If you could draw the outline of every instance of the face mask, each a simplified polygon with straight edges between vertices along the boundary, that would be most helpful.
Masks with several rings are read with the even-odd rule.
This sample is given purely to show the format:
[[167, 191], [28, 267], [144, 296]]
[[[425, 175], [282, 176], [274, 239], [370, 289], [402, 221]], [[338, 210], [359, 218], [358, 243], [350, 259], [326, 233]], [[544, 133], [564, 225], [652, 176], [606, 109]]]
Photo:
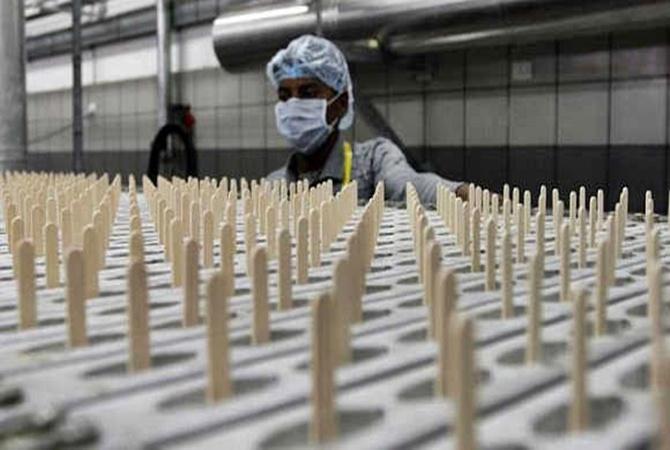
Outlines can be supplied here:
[[313, 154], [331, 133], [337, 120], [331, 124], [327, 123], [326, 114], [327, 108], [342, 94], [339, 94], [329, 101], [322, 99], [304, 99], [292, 98], [284, 102], [278, 102], [275, 107], [276, 125], [279, 132], [291, 145], [304, 154]]

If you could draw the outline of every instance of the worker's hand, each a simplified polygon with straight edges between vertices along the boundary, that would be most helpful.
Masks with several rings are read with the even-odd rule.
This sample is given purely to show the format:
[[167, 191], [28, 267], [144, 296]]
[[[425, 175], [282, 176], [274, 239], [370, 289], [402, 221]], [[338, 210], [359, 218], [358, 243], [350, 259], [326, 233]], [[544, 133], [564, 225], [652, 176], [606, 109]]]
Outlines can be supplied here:
[[469, 187], [467, 183], [462, 183], [456, 190], [456, 195], [464, 201], [468, 201], [469, 191]]

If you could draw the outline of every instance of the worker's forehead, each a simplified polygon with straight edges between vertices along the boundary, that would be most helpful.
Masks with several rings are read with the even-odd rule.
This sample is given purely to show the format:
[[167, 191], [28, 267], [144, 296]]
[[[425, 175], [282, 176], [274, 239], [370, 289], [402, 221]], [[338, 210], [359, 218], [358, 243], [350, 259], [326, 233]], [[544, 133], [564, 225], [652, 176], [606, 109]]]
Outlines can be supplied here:
[[279, 88], [292, 89], [301, 87], [312, 86], [327, 89], [329, 87], [317, 78], [310, 78], [304, 77], [302, 78], [286, 78], [280, 81]]

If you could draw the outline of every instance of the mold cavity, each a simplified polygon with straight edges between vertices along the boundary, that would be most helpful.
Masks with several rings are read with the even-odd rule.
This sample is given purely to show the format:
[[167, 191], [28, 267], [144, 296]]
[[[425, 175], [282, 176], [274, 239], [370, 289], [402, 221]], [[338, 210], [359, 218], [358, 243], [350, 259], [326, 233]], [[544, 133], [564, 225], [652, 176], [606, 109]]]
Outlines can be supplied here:
[[[496, 308], [476, 315], [476, 318], [482, 320], [495, 320], [502, 319], [502, 308]], [[524, 316], [526, 309], [526, 307], [521, 305], [513, 305], [513, 311], [512, 318], [517, 317]]]
[[12, 304], [6, 304], [8, 305], [4, 305], [0, 306], [0, 312], [4, 312], [13, 311], [16, 309], [16, 305]]
[[[274, 433], [260, 443], [259, 448], [264, 449], [270, 449], [304, 447], [310, 443], [309, 434], [309, 426], [308, 422], [303, 422], [289, 426]], [[338, 430], [339, 436], [343, 437], [349, 435], [359, 432], [371, 426], [382, 419], [384, 415], [383, 410], [342, 410], [337, 413]]]
[[11, 408], [23, 403], [24, 399], [23, 391], [17, 387], [8, 387], [0, 390], [0, 408]]
[[[200, 388], [183, 393], [173, 396], [158, 404], [159, 409], [165, 410], [169, 411], [203, 406], [206, 403], [205, 388]], [[275, 377], [250, 377], [246, 378], [232, 379], [234, 395], [238, 396], [247, 394], [264, 389], [276, 382]]]
[[308, 281], [310, 283], [315, 283], [322, 282], [330, 280], [330, 277], [326, 276], [309, 276]]
[[372, 266], [370, 269], [370, 273], [377, 273], [387, 271], [391, 269], [393, 267], [389, 266]]
[[[626, 314], [630, 315], [630, 316], [646, 318], [648, 315], [648, 310], [647, 305], [648, 304], [645, 303], [632, 307], [626, 310]], [[670, 304], [665, 303], [662, 308], [664, 314], [670, 313]]]
[[[352, 350], [350, 363], [344, 365], [356, 364], [369, 360], [374, 359], [387, 353], [389, 351], [383, 347], [354, 347]], [[296, 370], [300, 370], [301, 371], [309, 369], [311, 365], [309, 361], [305, 361], [296, 366]]]
[[387, 253], [377, 252], [379, 253], [375, 253], [375, 258], [387, 258], [392, 256], [392, 253]]
[[398, 253], [414, 253], [414, 249], [410, 247], [407, 248], [398, 250]]
[[398, 342], [407, 343], [425, 342], [428, 337], [428, 332], [426, 328], [422, 328], [417, 330], [403, 334], [398, 340]]
[[[555, 270], [545, 270], [544, 275], [545, 278], [551, 278], [559, 275], [559, 271]], [[526, 272], [519, 274], [516, 279], [523, 280], [527, 280], [528, 276], [527, 272]]]
[[413, 308], [420, 307], [424, 306], [423, 299], [419, 298], [417, 299], [411, 300], [400, 303], [398, 306], [402, 308]]
[[[620, 398], [611, 396], [612, 397], [598, 397], [589, 399], [590, 416], [591, 418], [590, 429], [599, 429], [603, 428], [609, 423], [621, 415], [624, 409], [624, 403]], [[566, 404], [561, 404], [539, 418], [534, 425], [534, 430], [539, 433], [546, 434], [554, 434], [565, 433], [568, 429], [568, 422], [569, 406]]]
[[65, 319], [63, 318], [47, 318], [49, 319], [44, 319], [39, 321], [38, 324], [39, 326], [43, 326], [60, 325], [65, 323]]
[[[289, 329], [271, 330], [270, 335], [270, 341], [279, 341], [289, 339], [293, 337], [298, 336], [304, 333], [304, 330]], [[230, 344], [234, 346], [248, 346], [252, 345], [251, 335], [246, 335], [244, 336], [238, 337], [230, 340]]]
[[[617, 320], [607, 320], [606, 325], [606, 333], [613, 335], [620, 334], [627, 330], [631, 328], [630, 321], [623, 319]], [[594, 335], [595, 326], [594, 322], [589, 320], [586, 324], [586, 331], [589, 337]]]
[[411, 266], [415, 265], [415, 260], [413, 259], [407, 259], [409, 260], [404, 260], [396, 263], [397, 265], [402, 266]]
[[[405, 401], [412, 401], [429, 400], [437, 397], [435, 393], [435, 378], [428, 378], [418, 382], [417, 382], [402, 390], [398, 395], [398, 399]], [[490, 381], [491, 377], [490, 372], [486, 370], [477, 370], [476, 383], [481, 385]]]
[[527, 447], [523, 445], [515, 443], [508, 443], [504, 444], [485, 445], [480, 448], [483, 450], [527, 450]]
[[[476, 292], [480, 292], [484, 291], [485, 286], [484, 283], [479, 283], [475, 285], [473, 285], [463, 289], [463, 292], [471, 293]], [[500, 287], [500, 283], [496, 282], [494, 289], [489, 291], [489, 292], [493, 292], [499, 290], [501, 286]]]
[[[23, 353], [27, 354], [38, 354], [65, 350], [68, 348], [66, 342], [54, 342], [30, 348]], [[104, 334], [89, 336], [88, 341], [88, 345], [93, 345], [116, 341], [125, 338], [125, 335], [120, 333], [111, 333], [107, 334]]]
[[[195, 354], [191, 353], [163, 353], [161, 354], [156, 354], [151, 356], [151, 369], [156, 369], [180, 363], [194, 358]], [[124, 361], [108, 365], [88, 371], [84, 373], [84, 377], [92, 377], [115, 376], [124, 375], [128, 374], [127, 363]]]
[[367, 310], [363, 311], [363, 322], [373, 320], [390, 315], [391, 311], [387, 309], [382, 309], [384, 310]]
[[368, 294], [373, 294], [387, 291], [391, 289], [391, 286], [385, 285], [366, 285], [366, 289], [365, 293]]
[[[97, 313], [99, 315], [107, 315], [126, 314], [126, 306], [120, 306], [122, 307], [113, 308], [102, 311]], [[178, 304], [178, 302], [167, 302], [165, 303], [153, 303], [149, 305], [150, 309], [154, 310], [166, 308], [174, 306]]]
[[398, 280], [397, 284], [404, 285], [411, 285], [418, 284], [419, 280], [418, 276], [411, 276], [413, 277], [403, 278], [399, 280]]
[[650, 368], [649, 364], [645, 363], [626, 373], [622, 376], [620, 381], [622, 386], [633, 389], [638, 389], [647, 390], [650, 385]]
[[[568, 349], [567, 343], [563, 342], [544, 342], [540, 345], [542, 350], [541, 363], [546, 364], [550, 364], [558, 358], [566, 353]], [[505, 365], [516, 365], [525, 364], [525, 347], [519, 347], [504, 353], [498, 358], [498, 362]]]

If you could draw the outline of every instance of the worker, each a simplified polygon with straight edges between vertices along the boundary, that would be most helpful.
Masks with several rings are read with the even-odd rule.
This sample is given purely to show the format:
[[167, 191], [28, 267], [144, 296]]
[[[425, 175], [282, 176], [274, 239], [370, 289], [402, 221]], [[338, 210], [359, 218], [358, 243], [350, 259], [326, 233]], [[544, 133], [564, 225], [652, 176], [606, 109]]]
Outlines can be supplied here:
[[284, 49], [277, 52], [267, 65], [267, 76], [279, 95], [275, 107], [276, 125], [279, 132], [292, 147], [293, 151], [285, 166], [271, 173], [268, 178], [272, 180], [283, 179], [290, 181], [305, 179], [312, 185], [331, 179], [336, 191], [352, 180], [357, 180], [359, 198], [367, 199], [371, 197], [378, 182], [384, 182], [386, 201], [405, 201], [406, 182], [414, 184], [422, 204], [435, 204], [436, 186], [441, 183], [465, 199], [468, 191], [466, 184], [447, 180], [433, 173], [417, 173], [409, 164], [403, 152], [390, 140], [380, 137], [353, 145], [343, 138], [342, 132], [352, 126], [354, 114], [354, 102], [353, 87], [346, 59], [340, 50], [330, 40], [310, 35], [304, 35], [294, 40]]

